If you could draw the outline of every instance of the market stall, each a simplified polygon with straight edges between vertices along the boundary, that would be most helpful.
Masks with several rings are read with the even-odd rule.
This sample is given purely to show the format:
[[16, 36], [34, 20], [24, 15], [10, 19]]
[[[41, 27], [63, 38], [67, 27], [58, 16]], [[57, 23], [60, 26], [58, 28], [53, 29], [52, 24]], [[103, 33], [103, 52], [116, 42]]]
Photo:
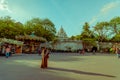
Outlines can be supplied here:
[[4, 38], [0, 38], [0, 54], [4, 54], [5, 52], [6, 45], [7, 47], [8, 45], [11, 49], [12, 52], [14, 49], [14, 53], [18, 54], [19, 52], [19, 54], [22, 53], [22, 49], [23, 43], [22, 41], [19, 41], [11, 39]]
[[23, 49], [23, 53], [36, 53], [39, 47], [40, 47], [40, 43], [43, 43], [47, 41], [46, 39], [42, 37], [38, 37], [38, 36], [31, 34], [33, 35], [22, 35], [16, 36], [16, 40], [23, 41], [24, 42]]

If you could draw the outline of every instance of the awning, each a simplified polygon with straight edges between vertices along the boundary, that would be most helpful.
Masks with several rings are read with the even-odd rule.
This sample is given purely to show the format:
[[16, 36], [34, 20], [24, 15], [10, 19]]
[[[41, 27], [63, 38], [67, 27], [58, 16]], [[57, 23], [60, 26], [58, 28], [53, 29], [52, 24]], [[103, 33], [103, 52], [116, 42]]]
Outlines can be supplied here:
[[36, 36], [34, 35], [35, 36], [29, 35], [21, 35], [14, 37], [18, 40], [22, 39], [25, 40], [35, 40], [43, 42], [46, 42], [47, 40], [45, 38]]
[[23, 45], [24, 42], [11, 39], [1, 38], [0, 41], [0, 43], [6, 43], [18, 45]]

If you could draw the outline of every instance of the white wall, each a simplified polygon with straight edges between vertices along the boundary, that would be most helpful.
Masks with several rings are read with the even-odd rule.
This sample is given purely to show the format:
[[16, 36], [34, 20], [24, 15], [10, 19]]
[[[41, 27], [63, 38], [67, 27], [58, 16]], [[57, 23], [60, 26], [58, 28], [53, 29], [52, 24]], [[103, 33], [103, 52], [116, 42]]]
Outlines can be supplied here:
[[58, 43], [54, 45], [54, 49], [59, 50], [68, 50], [68, 48], [71, 48], [71, 51], [78, 50], [78, 49], [82, 49], [83, 47], [82, 42], [80, 41], [60, 41], [62, 42], [58, 42]]

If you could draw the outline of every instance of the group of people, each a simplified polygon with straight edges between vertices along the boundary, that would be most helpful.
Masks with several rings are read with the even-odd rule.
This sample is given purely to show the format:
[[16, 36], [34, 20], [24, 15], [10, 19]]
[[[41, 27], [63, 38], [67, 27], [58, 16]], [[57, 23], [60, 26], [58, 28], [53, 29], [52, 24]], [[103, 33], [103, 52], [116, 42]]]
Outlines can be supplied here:
[[97, 51], [97, 47], [95, 46], [93, 46], [91, 50], [84, 48], [86, 49], [82, 48], [84, 49], [79, 49], [79, 53], [81, 54], [85, 54], [85, 52], [92, 52], [94, 55]]
[[43, 47], [41, 51], [42, 62], [41, 63], [41, 68], [43, 68], [43, 69], [48, 67], [48, 60], [50, 52], [51, 51], [47, 48]]
[[1, 49], [1, 53], [6, 55], [5, 56], [7, 59], [11, 54], [10, 55], [11, 49], [9, 45], [6, 46], [3, 46]]
[[0, 53], [1, 55], [5, 55], [6, 59], [7, 58], [13, 54], [15, 53], [15, 46], [7, 44], [0, 46]]

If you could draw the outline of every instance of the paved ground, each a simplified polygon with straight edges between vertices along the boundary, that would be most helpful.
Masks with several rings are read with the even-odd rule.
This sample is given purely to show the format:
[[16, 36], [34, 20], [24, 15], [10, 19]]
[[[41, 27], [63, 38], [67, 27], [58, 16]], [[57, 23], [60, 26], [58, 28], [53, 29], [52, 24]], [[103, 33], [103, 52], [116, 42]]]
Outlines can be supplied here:
[[92, 54], [81, 55], [74, 53], [66, 53], [59, 54], [61, 53], [57, 53], [55, 54], [51, 54], [49, 60], [49, 68], [47, 69], [42, 69], [40, 68], [41, 60], [41, 56], [39, 56], [36, 54], [27, 55], [29, 54], [16, 55], [12, 55], [14, 56], [8, 58], [2, 57], [0, 57], [0, 80], [120, 80], [120, 59], [117, 58], [116, 55], [101, 54], [91, 55]]

